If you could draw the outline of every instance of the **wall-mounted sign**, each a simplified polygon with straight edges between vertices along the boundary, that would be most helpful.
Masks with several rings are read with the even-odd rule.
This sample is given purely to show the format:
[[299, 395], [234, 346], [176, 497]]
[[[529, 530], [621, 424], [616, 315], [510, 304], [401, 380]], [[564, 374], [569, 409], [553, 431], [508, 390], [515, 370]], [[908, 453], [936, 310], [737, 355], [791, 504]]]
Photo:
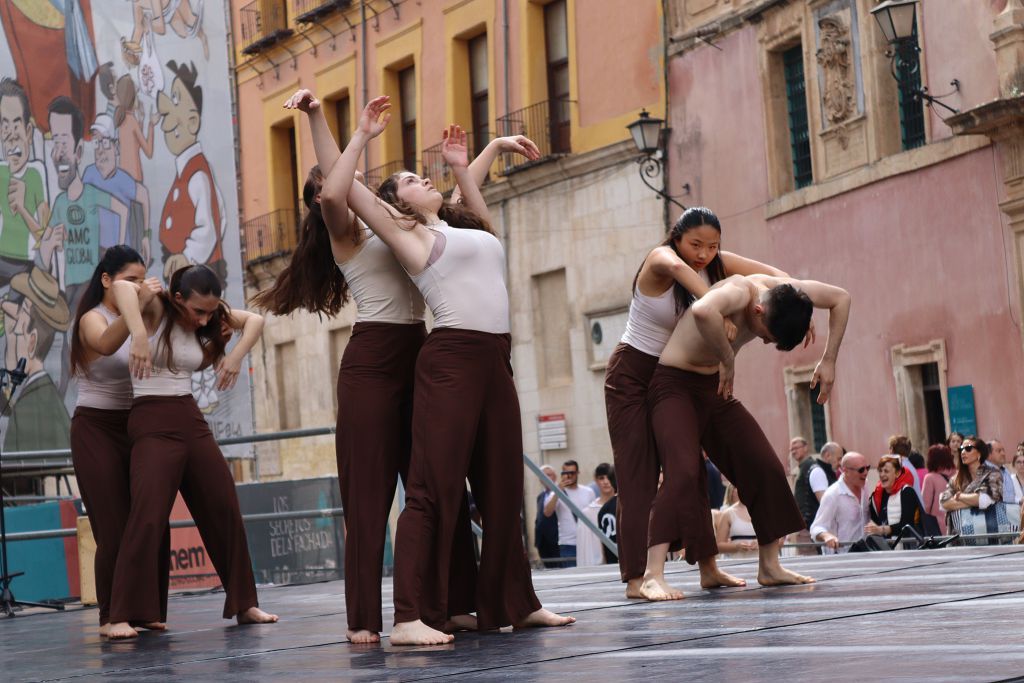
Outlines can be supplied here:
[[948, 401], [951, 430], [966, 435], [977, 434], [977, 423], [976, 418], [973, 385], [963, 385], [948, 388]]
[[537, 418], [537, 428], [539, 443], [540, 451], [567, 449], [567, 436], [566, 419], [564, 413], [556, 414], [540, 414]]

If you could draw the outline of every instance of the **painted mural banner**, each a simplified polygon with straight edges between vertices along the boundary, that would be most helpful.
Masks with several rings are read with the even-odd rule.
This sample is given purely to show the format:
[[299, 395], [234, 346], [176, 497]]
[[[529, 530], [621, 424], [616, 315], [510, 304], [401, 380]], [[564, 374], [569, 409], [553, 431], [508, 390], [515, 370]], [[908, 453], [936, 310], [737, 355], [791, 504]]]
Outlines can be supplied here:
[[[191, 0], [0, 0], [0, 154], [0, 366], [12, 368], [25, 357], [29, 376], [13, 399], [10, 419], [1, 423], [3, 452], [65, 448], [77, 387], [69, 372], [69, 336], [78, 301], [104, 251], [114, 244], [128, 244], [144, 255], [150, 274], [167, 280], [174, 270], [190, 263], [206, 264], [221, 276], [230, 306], [244, 305], [239, 238], [231, 89], [224, 4]], [[212, 369], [193, 376], [193, 391], [217, 438], [252, 433], [250, 389], [244, 381], [228, 392], [215, 391]], [[239, 445], [233, 455], [249, 454], [251, 448]]]

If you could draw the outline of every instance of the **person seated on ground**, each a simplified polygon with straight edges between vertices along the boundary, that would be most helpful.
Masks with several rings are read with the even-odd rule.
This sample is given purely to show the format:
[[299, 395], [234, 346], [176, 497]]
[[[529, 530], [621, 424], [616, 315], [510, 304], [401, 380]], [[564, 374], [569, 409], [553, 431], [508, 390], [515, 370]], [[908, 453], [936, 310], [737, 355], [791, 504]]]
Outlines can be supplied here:
[[[988, 465], [986, 461], [989, 454], [987, 444], [976, 436], [972, 435], [964, 438], [960, 448], [959, 464], [956, 475], [950, 479], [946, 490], [940, 497], [941, 508], [948, 512], [973, 508], [984, 510], [994, 504], [1003, 500], [1003, 480], [1000, 470]], [[957, 533], [960, 529], [949, 529], [953, 533]]]
[[935, 444], [929, 448], [926, 461], [927, 473], [923, 480], [922, 496], [924, 503], [924, 513], [935, 517], [941, 535], [947, 535], [946, 513], [940, 505], [940, 497], [947, 487], [950, 479], [956, 472], [953, 462], [953, 456], [948, 446], [941, 444]]
[[735, 558], [758, 557], [758, 544], [756, 534], [748, 511], [745, 505], [739, 498], [738, 490], [729, 482], [725, 487], [724, 506], [715, 524], [717, 545], [722, 557]]
[[879, 481], [872, 495], [869, 508], [870, 522], [864, 528], [866, 535], [882, 535], [887, 538], [897, 537], [907, 525], [913, 527], [918, 533], [922, 533], [922, 514], [923, 510], [920, 499], [913, 487], [913, 477], [910, 468], [903, 466], [901, 456], [894, 454], [881, 456], [878, 467]]
[[[582, 511], [585, 517], [597, 527], [599, 514], [603, 506], [616, 495], [614, 468], [608, 463], [602, 463], [595, 469], [594, 480], [599, 490], [599, 497], [591, 501]], [[577, 566], [596, 566], [604, 563], [603, 545], [601, 539], [586, 525], [581, 522], [577, 525]]]

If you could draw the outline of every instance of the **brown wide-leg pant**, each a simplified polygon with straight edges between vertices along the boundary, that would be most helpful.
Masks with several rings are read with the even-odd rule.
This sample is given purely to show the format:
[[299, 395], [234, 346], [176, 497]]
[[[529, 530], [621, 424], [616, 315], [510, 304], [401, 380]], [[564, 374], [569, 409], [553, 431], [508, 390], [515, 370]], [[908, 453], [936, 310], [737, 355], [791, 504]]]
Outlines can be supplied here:
[[159, 615], [155, 567], [159, 553], [158, 545], [168, 527], [168, 518], [179, 488], [190, 511], [225, 590], [224, 618], [230, 618], [258, 604], [254, 577], [234, 482], [223, 456], [193, 397], [187, 396], [157, 396], [136, 398], [128, 420], [128, 433], [133, 442], [130, 467], [131, 508], [115, 568], [111, 606], [111, 622], [152, 621]]
[[[115, 566], [122, 537], [130, 512], [129, 469], [131, 442], [127, 434], [128, 410], [108, 410], [81, 406], [76, 408], [70, 427], [70, 443], [75, 474], [96, 544], [94, 571], [100, 626], [109, 622], [111, 591]], [[169, 552], [170, 538], [168, 529], [159, 548], [159, 560], [156, 566], [161, 621], [166, 620], [167, 601], [169, 578]]]
[[[340, 487], [346, 522], [345, 557], [345, 586], [346, 608], [349, 630], [383, 631], [381, 593], [386, 528], [398, 477], [407, 482], [412, 440], [412, 421], [416, 360], [426, 335], [425, 324], [398, 324], [362, 322], [356, 324], [342, 359], [337, 386], [338, 404], [336, 450]], [[452, 551], [452, 578], [458, 582], [450, 585], [449, 615], [466, 614], [475, 611], [476, 559], [466, 504], [466, 519], [459, 525]], [[444, 621], [445, 614], [435, 615], [437, 608], [428, 594], [420, 607], [435, 620]]]
[[740, 499], [748, 507], [759, 544], [766, 545], [803, 528], [804, 522], [789, 487], [784, 468], [758, 424], [736, 398], [725, 399], [718, 394], [719, 374], [704, 375], [658, 364], [652, 378], [649, 393], [651, 423], [664, 470], [664, 481], [655, 498], [650, 521], [649, 546], [668, 543], [673, 550], [685, 545], [687, 562], [693, 563], [717, 554], [707, 493], [706, 474], [701, 455], [701, 448], [727, 479], [736, 486]]
[[522, 438], [519, 406], [510, 363], [510, 335], [442, 328], [430, 333], [417, 360], [413, 426], [413, 451], [405, 507], [398, 523], [395, 582], [395, 622], [403, 623], [426, 617], [420, 608], [423, 594], [433, 589], [439, 605], [447, 611], [451, 550], [455, 531], [461, 520], [467, 475], [482, 519], [484, 532], [476, 602], [479, 629], [492, 629], [516, 623], [539, 608], [522, 539], [520, 515], [523, 498]]
[[623, 582], [642, 577], [646, 568], [647, 545], [651, 506], [658, 489], [660, 464], [650, 424], [647, 401], [649, 384], [658, 362], [658, 358], [642, 352], [627, 344], [619, 343], [609, 359], [605, 379], [605, 401], [617, 483], [617, 537], [620, 574]]

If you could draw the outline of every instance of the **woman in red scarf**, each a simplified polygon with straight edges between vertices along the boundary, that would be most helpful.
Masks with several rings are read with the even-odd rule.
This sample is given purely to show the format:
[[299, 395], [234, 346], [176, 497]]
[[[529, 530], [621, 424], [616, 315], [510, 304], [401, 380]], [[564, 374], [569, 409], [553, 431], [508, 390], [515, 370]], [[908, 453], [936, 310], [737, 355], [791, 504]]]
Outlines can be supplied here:
[[896, 455], [883, 455], [879, 462], [878, 469], [880, 480], [871, 497], [870, 510], [871, 521], [865, 526], [865, 534], [891, 537], [899, 534], [905, 526], [910, 525], [921, 533], [922, 507], [920, 499], [913, 487], [913, 477], [911, 472], [902, 466], [900, 457]]

